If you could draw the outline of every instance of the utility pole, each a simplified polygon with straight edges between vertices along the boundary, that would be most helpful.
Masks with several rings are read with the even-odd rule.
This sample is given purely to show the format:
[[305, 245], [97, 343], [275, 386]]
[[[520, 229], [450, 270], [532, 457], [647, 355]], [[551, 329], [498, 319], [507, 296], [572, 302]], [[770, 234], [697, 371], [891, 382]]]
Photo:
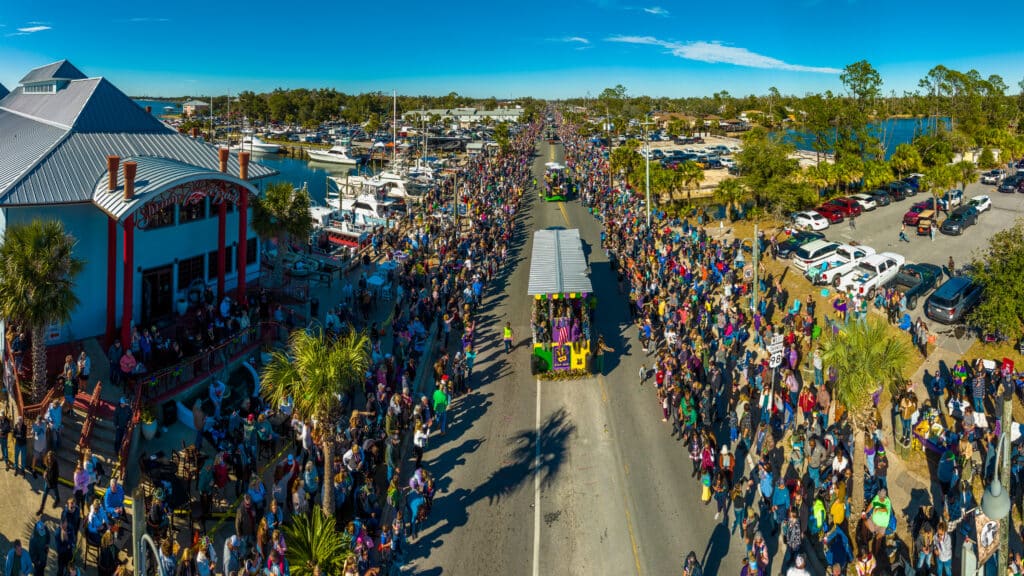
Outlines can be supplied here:
[[651, 224], [651, 206], [650, 183], [650, 157], [651, 153], [649, 135], [647, 128], [652, 122], [648, 119], [643, 124], [644, 129], [645, 151], [645, 194], [646, 218], [648, 229]]
[[[1001, 425], [1002, 439], [998, 446], [1002, 453], [1001, 469], [999, 470], [1000, 480], [1005, 490], [1009, 490], [1011, 485], [1011, 429], [1013, 420], [1012, 415], [1012, 407], [1014, 386], [1005, 375], [1003, 381], [1004, 392], [1003, 397], [1003, 405]], [[998, 555], [998, 567], [997, 574], [1007, 574], [1009, 549], [1010, 529], [1013, 514], [1009, 513], [1005, 517], [999, 520], [1000, 537]]]
[[758, 226], [755, 222], [754, 229], [754, 236], [752, 244], [753, 252], [753, 275], [752, 298], [752, 309], [755, 314], [758, 309], [759, 275], [759, 268], [760, 248]]

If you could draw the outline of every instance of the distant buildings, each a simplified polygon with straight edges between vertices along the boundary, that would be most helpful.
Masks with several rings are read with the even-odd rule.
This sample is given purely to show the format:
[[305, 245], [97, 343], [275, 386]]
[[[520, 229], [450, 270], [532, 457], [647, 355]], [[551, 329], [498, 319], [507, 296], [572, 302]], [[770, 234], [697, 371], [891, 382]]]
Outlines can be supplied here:
[[182, 107], [183, 115], [188, 116], [192, 116], [208, 112], [210, 108], [210, 103], [194, 99], [183, 102]]
[[478, 124], [487, 119], [496, 123], [505, 122], [518, 122], [523, 112], [523, 108], [501, 108], [493, 110], [485, 110], [469, 107], [462, 108], [440, 109], [411, 110], [402, 114], [402, 120], [407, 122], [417, 118], [424, 120], [436, 117], [442, 122], [456, 122], [461, 126], [466, 127]]

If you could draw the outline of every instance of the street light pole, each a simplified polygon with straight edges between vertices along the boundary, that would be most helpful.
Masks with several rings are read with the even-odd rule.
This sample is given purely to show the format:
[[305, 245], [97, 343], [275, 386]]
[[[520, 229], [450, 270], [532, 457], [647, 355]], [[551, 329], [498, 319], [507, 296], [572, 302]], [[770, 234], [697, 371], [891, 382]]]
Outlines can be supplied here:
[[[1002, 466], [999, 472], [1001, 482], [1005, 490], [1009, 490], [1011, 479], [1011, 448], [1012, 440], [1011, 429], [1013, 421], [1012, 417], [1013, 385], [1004, 377], [1003, 385], [1004, 389], [1001, 428], [1002, 437], [999, 446], [1002, 459]], [[1000, 526], [1000, 538], [998, 556], [998, 574], [1002, 575], [1007, 574], [1009, 548], [1010, 528], [1012, 515], [1008, 513], [1005, 518], [999, 520]]]
[[758, 226], [755, 222], [754, 227], [754, 235], [752, 244], [753, 250], [753, 275], [752, 298], [752, 309], [755, 314], [758, 309], [759, 277], [759, 266], [760, 248], [759, 239]]
[[647, 128], [650, 123], [649, 119], [643, 123], [644, 128], [645, 150], [645, 195], [646, 217], [647, 225], [649, 230], [651, 223], [651, 207], [650, 184], [650, 154], [651, 156], [649, 135], [647, 129]]

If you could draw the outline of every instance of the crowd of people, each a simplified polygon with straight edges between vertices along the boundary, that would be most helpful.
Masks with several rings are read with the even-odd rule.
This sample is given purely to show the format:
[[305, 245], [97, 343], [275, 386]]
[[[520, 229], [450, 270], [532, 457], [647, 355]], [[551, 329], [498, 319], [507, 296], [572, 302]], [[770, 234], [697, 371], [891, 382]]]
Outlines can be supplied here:
[[[404, 227], [386, 232], [380, 243], [396, 295], [389, 324], [373, 322], [371, 316], [356, 312], [366, 275], [358, 275], [358, 288], [347, 283], [337, 287], [340, 304], [325, 311], [331, 333], [351, 326], [368, 331], [371, 341], [371, 364], [362, 389], [344, 396], [342, 404], [351, 417], [335, 424], [318, 423], [295, 411], [294, 405], [268, 406], [259, 398], [250, 399], [237, 409], [218, 414], [213, 383], [209, 402], [199, 401], [193, 410], [197, 447], [208, 446], [197, 482], [203, 508], [211, 509], [216, 501], [238, 499], [233, 534], [218, 548], [210, 537], [196, 538], [187, 555], [176, 555], [168, 543], [159, 556], [166, 569], [190, 574], [233, 573], [284, 575], [290, 572], [284, 528], [295, 515], [311, 514], [320, 504], [323, 490], [333, 490], [336, 520], [348, 537], [352, 555], [342, 571], [345, 576], [385, 573], [403, 559], [430, 513], [435, 479], [423, 457], [427, 446], [445, 433], [452, 420], [450, 409], [458, 396], [472, 392], [475, 336], [475, 314], [488, 288], [502, 268], [514, 230], [517, 208], [529, 178], [536, 125], [518, 134], [506, 154], [472, 159], [456, 176], [443, 181], [424, 198], [423, 209], [441, 214], [455, 194], [455, 181], [479, 183], [480, 194], [474, 194], [464, 213], [468, 224], [450, 218], [418, 219], [412, 213]], [[165, 535], [167, 513], [162, 494], [151, 504], [146, 523], [157, 536]], [[282, 445], [286, 454], [268, 466], [272, 471], [267, 479], [256, 473], [263, 456], [275, 454]], [[333, 442], [337, 457], [331, 470], [324, 469], [323, 443]], [[413, 465], [403, 465], [402, 448], [404, 438], [411, 438]], [[416, 391], [417, 375], [424, 371], [431, 390]], [[436, 328], [435, 349], [428, 349], [432, 327]], [[213, 403], [214, 413], [203, 410]]]
[[[908, 510], [909, 502], [893, 503], [888, 494], [889, 454], [895, 443], [883, 436], [880, 412], [865, 425], [863, 441], [856, 444], [851, 416], [833, 399], [839, 374], [824, 361], [820, 345], [823, 333], [841, 330], [852, 321], [866, 323], [870, 304], [893, 319], [906, 318], [906, 302], [883, 290], [864, 299], [833, 298], [823, 323], [815, 318], [815, 297], [793, 298], [763, 266], [755, 276], [740, 242], [653, 210], [654, 222], [648, 227], [642, 194], [610, 184], [606, 151], [563, 123], [559, 133], [566, 147], [566, 164], [580, 184], [581, 199], [604, 224], [603, 245], [616, 271], [647, 359], [638, 376], [640, 386], [650, 383], [666, 429], [686, 446], [700, 498], [746, 545], [741, 575], [809, 575], [811, 559], [831, 576], [853, 570], [860, 576], [923, 572], [950, 574], [955, 550], [977, 539], [973, 518], [978, 504], [970, 485], [972, 474], [983, 474], [986, 484], [994, 475], [999, 426], [994, 422], [999, 390], [1010, 384], [994, 365], [958, 363], [949, 374], [940, 372], [924, 383], [931, 398], [920, 405], [911, 390], [892, 404], [904, 428], [900, 441], [909, 448], [931, 451], [943, 497], [930, 505]], [[1014, 441], [1012, 494], [1016, 509], [1024, 500], [1024, 457]], [[906, 323], [922, 354], [934, 340], [923, 322]], [[762, 234], [752, 248], [771, 258], [776, 239]], [[897, 537], [897, 519], [900, 510], [910, 515], [903, 534], [911, 534], [907, 543]], [[684, 561], [684, 574], [700, 574], [699, 561], [693, 554]], [[782, 341], [777, 369], [769, 364], [769, 345]], [[857, 449], [864, 453], [864, 470], [855, 470], [852, 462]], [[1010, 564], [1014, 575], [1023, 572], [1019, 554], [1013, 553]], [[759, 282], [761, 298], [755, 308], [751, 301], [754, 280]], [[853, 495], [855, 477], [862, 492]]]

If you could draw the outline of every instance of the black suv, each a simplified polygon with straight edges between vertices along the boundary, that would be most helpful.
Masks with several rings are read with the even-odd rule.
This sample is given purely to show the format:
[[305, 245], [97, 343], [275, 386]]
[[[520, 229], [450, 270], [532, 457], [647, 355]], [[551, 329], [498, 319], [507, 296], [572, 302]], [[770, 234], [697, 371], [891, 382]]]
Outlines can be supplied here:
[[977, 209], [972, 206], [962, 206], [952, 211], [949, 216], [941, 225], [940, 230], [943, 234], [959, 235], [963, 233], [966, 228], [977, 223], [978, 215]]
[[875, 201], [877, 206], [887, 206], [892, 203], [893, 199], [887, 191], [879, 189], [875, 189], [866, 193]]

